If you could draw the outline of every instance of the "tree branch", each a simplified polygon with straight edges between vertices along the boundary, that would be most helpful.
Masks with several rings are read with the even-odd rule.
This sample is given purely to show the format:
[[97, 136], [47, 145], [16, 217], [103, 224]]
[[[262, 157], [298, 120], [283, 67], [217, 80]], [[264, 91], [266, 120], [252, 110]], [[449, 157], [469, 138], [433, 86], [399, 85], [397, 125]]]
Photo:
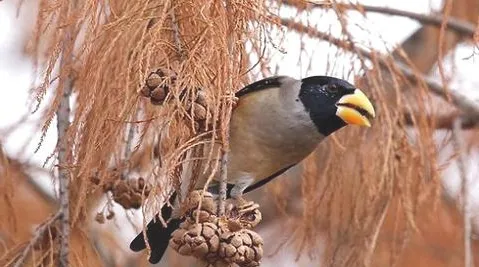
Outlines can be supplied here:
[[[224, 99], [224, 104], [223, 106], [225, 110], [222, 115], [221, 124], [222, 128], [221, 135], [222, 144], [221, 153], [220, 178], [219, 191], [218, 215], [222, 217], [225, 213], [225, 203], [227, 196], [227, 169], [229, 146], [229, 129], [230, 121], [232, 110], [232, 102], [228, 97], [234, 94], [233, 83], [233, 77], [232, 73], [235, 65], [234, 62], [230, 62], [229, 67], [226, 69], [228, 73], [228, 81], [227, 90], [229, 91], [229, 96], [225, 98]], [[228, 39], [227, 42], [229, 55], [233, 56], [235, 51], [234, 42], [234, 26], [229, 19], [227, 22]], [[233, 16], [233, 12], [231, 4], [228, 0], [225, 3], [225, 8], [228, 16]]]
[[[388, 7], [362, 5], [340, 4], [338, 2], [337, 6], [342, 9], [354, 10], [362, 13], [366, 12], [405, 17], [416, 20], [424, 24], [440, 27], [445, 20], [444, 16], [437, 14], [421, 14], [403, 10], [396, 9]], [[466, 37], [471, 38], [473, 37], [476, 27], [471, 23], [452, 17], [448, 17], [446, 24], [446, 28]], [[326, 9], [331, 7], [331, 4], [326, 3], [324, 4], [306, 2], [294, 0], [281, 0], [282, 3], [302, 9], [313, 8], [321, 8]]]
[[58, 154], [59, 193], [60, 203], [60, 218], [61, 222], [60, 227], [60, 251], [59, 256], [60, 262], [60, 266], [68, 266], [69, 243], [70, 229], [69, 198], [70, 175], [66, 167], [68, 159], [67, 144], [66, 132], [70, 124], [69, 118], [70, 114], [70, 105], [69, 101], [73, 86], [72, 81], [68, 79], [63, 89], [63, 94], [58, 109], [56, 113], [57, 117], [57, 122], [58, 137], [57, 146], [59, 147]]
[[[389, 15], [400, 16], [410, 18], [418, 21], [423, 24], [432, 25], [438, 27], [444, 22], [445, 18], [444, 16], [437, 14], [422, 14], [401, 10], [391, 8], [387, 7], [383, 7], [363, 5], [356, 7], [352, 5], [341, 5], [351, 10], [358, 8], [357, 11], [363, 11], [368, 12], [379, 13]], [[452, 30], [456, 32], [461, 35], [471, 38], [473, 37], [475, 30], [475, 26], [471, 23], [452, 17], [448, 17], [446, 24], [446, 29]]]
[[218, 208], [219, 212], [218, 212], [220, 216], [223, 216], [225, 212], [225, 204], [227, 192], [227, 171], [228, 155], [228, 151], [222, 149], [221, 154], [220, 176], [219, 195], [219, 201]]
[[357, 46], [353, 46], [350, 42], [339, 39], [329, 34], [319, 31], [312, 27], [304, 25], [288, 19], [280, 19], [280, 24], [301, 33], [304, 33], [313, 38], [317, 38], [328, 42], [338, 47], [351, 52], [356, 53], [361, 56], [371, 60], [374, 58], [378, 62], [381, 67], [388, 68], [390, 61], [394, 62], [394, 65], [409, 82], [416, 84], [424, 84], [433, 93], [439, 96], [447, 101], [450, 98], [455, 106], [473, 119], [475, 120], [479, 120], [479, 104], [456, 90], [451, 90], [447, 91], [437, 82], [432, 79], [414, 71], [410, 68], [401, 63], [396, 61], [393, 59], [374, 55], [372, 52]]
[[[463, 130], [476, 128], [479, 121], [473, 118], [466, 115], [454, 114], [449, 114], [447, 115], [431, 116], [426, 120], [432, 121], [436, 129], [441, 130], [447, 129], [445, 130], [452, 130], [454, 126], [453, 125], [455, 121], [459, 119], [461, 121], [461, 125], [460, 125]], [[413, 119], [414, 115], [407, 112], [404, 117], [405, 123], [408, 125], [413, 125], [414, 123]]]

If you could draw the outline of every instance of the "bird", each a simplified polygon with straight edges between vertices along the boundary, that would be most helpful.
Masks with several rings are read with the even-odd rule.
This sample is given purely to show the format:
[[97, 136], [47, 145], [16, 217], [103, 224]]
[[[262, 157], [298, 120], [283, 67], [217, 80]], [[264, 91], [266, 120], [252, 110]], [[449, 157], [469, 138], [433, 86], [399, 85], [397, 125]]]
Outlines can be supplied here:
[[[235, 93], [238, 101], [231, 115], [229, 134], [229, 150], [227, 166], [227, 197], [241, 201], [244, 195], [266, 184], [300, 162], [313, 152], [322, 140], [347, 125], [371, 127], [371, 122], [375, 117], [375, 110], [371, 102], [362, 90], [343, 79], [330, 76], [311, 76], [299, 79], [283, 75], [265, 78], [249, 84]], [[173, 213], [173, 208], [165, 204], [159, 213], [148, 224], [146, 230], [147, 241], [151, 250], [149, 262], [154, 264], [159, 262], [167, 248], [171, 234], [178, 228], [183, 218], [170, 218], [165, 228], [158, 217], [169, 218]], [[130, 243], [130, 250], [138, 252], [146, 248], [144, 232], [140, 232]], [[219, 176], [215, 178], [210, 191], [217, 194]], [[203, 178], [198, 180], [196, 188], [202, 188], [207, 179]], [[170, 198], [170, 203], [176, 199], [176, 192]]]

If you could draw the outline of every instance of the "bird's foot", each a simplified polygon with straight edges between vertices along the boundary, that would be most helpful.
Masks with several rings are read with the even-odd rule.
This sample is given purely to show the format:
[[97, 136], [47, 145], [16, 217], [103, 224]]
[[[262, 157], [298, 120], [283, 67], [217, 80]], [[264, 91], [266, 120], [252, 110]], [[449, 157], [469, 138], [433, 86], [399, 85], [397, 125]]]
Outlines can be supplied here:
[[239, 197], [233, 197], [232, 199], [233, 203], [229, 203], [227, 207], [227, 211], [232, 211], [236, 210], [239, 216], [257, 209], [259, 208], [259, 205], [252, 201], [248, 201], [241, 196], [237, 196]]
[[226, 210], [227, 217], [229, 218], [230, 222], [234, 222], [237, 224], [247, 228], [252, 228], [258, 224], [261, 220], [261, 214], [259, 210], [259, 205], [252, 201], [247, 201], [241, 198], [242, 199], [233, 199], [234, 203], [229, 203]]
[[232, 197], [232, 199], [235, 203], [235, 205], [239, 207], [240, 206], [242, 206], [249, 202], [247, 200], [242, 197], [244, 196], [235, 196], [237, 197]]
[[259, 208], [259, 204], [256, 203], [252, 201], [246, 201], [237, 206], [240, 215], [244, 215], [245, 214], [253, 211]]

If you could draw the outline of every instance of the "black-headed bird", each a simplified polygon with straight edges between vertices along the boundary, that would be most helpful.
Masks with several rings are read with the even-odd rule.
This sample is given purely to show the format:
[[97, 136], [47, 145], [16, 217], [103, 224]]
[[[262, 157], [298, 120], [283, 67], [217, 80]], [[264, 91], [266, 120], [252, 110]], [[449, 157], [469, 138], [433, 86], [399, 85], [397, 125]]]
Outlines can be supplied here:
[[[241, 200], [244, 193], [249, 192], [265, 184], [300, 162], [315, 150], [317, 146], [325, 137], [349, 124], [371, 127], [370, 120], [375, 117], [375, 111], [371, 102], [361, 90], [344, 80], [327, 76], [312, 76], [299, 80], [286, 76], [275, 76], [255, 82], [245, 87], [236, 93], [238, 101], [231, 117], [229, 137], [230, 151], [227, 165], [228, 197]], [[147, 225], [146, 234], [151, 252], [149, 260], [153, 264], [159, 262], [169, 243], [170, 236], [179, 226], [182, 218], [173, 218], [169, 220], [166, 227], [156, 218]], [[140, 251], [146, 248], [143, 231], [131, 242], [130, 247], [133, 251]], [[172, 208], [165, 204], [160, 212], [164, 219], [172, 216]], [[203, 188], [206, 178], [200, 178], [196, 185], [198, 189]], [[220, 177], [215, 177], [216, 184]], [[176, 197], [175, 193], [170, 200]], [[215, 186], [213, 182], [211, 189]]]

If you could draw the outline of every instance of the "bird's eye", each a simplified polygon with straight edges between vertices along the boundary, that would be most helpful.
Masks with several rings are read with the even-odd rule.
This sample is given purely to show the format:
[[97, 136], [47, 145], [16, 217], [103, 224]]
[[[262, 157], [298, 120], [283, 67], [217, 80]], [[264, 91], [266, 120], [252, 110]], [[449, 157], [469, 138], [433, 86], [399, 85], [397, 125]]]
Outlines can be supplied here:
[[326, 86], [326, 91], [329, 93], [337, 93], [339, 90], [339, 86], [335, 84], [330, 84]]

